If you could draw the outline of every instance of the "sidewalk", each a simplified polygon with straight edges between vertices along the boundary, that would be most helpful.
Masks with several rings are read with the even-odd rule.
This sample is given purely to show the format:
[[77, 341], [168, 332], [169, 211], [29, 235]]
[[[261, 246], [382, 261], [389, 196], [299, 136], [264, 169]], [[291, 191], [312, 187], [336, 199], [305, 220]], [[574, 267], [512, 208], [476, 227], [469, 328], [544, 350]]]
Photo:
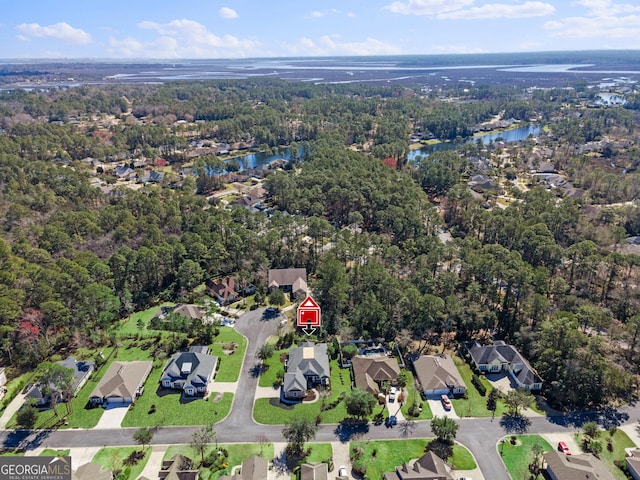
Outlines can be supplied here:
[[0, 430], [6, 429], [6, 425], [13, 416], [21, 407], [24, 403], [26, 395], [21, 393], [19, 393], [10, 403], [4, 411], [0, 419]]

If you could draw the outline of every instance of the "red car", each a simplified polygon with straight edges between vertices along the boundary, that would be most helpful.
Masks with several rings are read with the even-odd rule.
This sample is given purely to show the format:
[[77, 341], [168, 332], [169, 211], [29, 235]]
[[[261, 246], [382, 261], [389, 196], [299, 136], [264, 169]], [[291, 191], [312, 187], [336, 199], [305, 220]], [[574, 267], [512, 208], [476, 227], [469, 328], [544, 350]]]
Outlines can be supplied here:
[[571, 454], [568, 447], [564, 441], [560, 441], [558, 444], [558, 450], [566, 455], [571, 455]]
[[445, 410], [448, 411], [450, 411], [452, 407], [450, 400], [447, 395], [441, 395], [441, 401]]

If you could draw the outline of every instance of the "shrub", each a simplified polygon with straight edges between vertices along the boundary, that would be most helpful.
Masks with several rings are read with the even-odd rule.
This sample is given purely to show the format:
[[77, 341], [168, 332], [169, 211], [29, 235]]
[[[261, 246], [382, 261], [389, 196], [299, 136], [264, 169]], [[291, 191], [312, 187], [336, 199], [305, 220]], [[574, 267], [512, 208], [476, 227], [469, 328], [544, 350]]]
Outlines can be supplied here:
[[483, 396], [487, 395], [486, 394], [486, 388], [482, 382], [481, 381], [480, 377], [474, 373], [472, 376], [472, 382], [475, 387], [480, 395]]

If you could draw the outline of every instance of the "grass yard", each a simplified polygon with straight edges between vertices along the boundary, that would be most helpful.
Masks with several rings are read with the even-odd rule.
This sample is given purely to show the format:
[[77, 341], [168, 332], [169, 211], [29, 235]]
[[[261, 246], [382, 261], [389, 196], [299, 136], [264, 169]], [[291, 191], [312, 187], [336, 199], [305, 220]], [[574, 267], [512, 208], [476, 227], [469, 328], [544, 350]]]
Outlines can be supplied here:
[[102, 465], [105, 469], [112, 469], [116, 466], [123, 469], [123, 473], [129, 470], [129, 474], [125, 477], [129, 480], [136, 480], [142, 472], [149, 458], [151, 450], [148, 446], [145, 450], [145, 454], [144, 458], [135, 464], [130, 466], [124, 465], [124, 461], [135, 451], [140, 450], [140, 447], [107, 447], [99, 450], [93, 458], [92, 462]]
[[[229, 474], [234, 466], [239, 465], [245, 460], [255, 455], [260, 455], [264, 458], [270, 461], [274, 456], [274, 448], [272, 443], [268, 443], [261, 447], [258, 443], [248, 444], [220, 444], [218, 445], [214, 443], [210, 445], [205, 454], [205, 457], [211, 453], [217, 448], [225, 448], [228, 452], [228, 466], [226, 469], [210, 473], [209, 478], [211, 480], [215, 479], [222, 475]], [[190, 458], [198, 465], [201, 460], [200, 456], [194, 449], [187, 445], [176, 445], [168, 447], [163, 460], [169, 459], [179, 453]]]
[[[137, 312], [131, 315], [126, 319], [121, 320], [118, 330], [118, 335], [130, 335], [139, 333], [143, 335], [148, 334], [155, 334], [163, 332], [159, 330], [148, 329], [149, 322], [158, 312], [162, 306], [174, 306], [175, 302], [165, 302], [159, 305], [151, 307], [143, 311]], [[138, 321], [140, 320], [144, 323], [144, 327], [142, 330], [138, 328]]]
[[45, 449], [38, 455], [41, 456], [68, 456], [70, 453], [70, 449], [61, 450], [49, 449]]
[[[402, 413], [406, 419], [419, 420], [430, 419], [434, 417], [430, 409], [428, 402], [423, 400], [415, 386], [414, 376], [410, 370], [405, 369], [408, 379], [405, 389], [407, 392], [407, 398], [402, 408]], [[418, 402], [422, 404], [422, 411], [418, 417], [409, 416], [409, 409], [416, 398]]]
[[[606, 465], [608, 469], [614, 476], [618, 480], [626, 480], [627, 478], [623, 472], [615, 465], [614, 461], [620, 461], [625, 464], [625, 448], [631, 448], [635, 447], [634, 442], [627, 436], [625, 432], [617, 428], [613, 436], [612, 436], [606, 431], [602, 431], [599, 438], [602, 442], [604, 448], [600, 454], [599, 457]], [[582, 434], [575, 435], [577, 444], [580, 446], [582, 445]], [[607, 446], [607, 439], [612, 437], [612, 449], [610, 452]]]
[[[471, 380], [473, 375], [470, 366], [459, 357], [453, 356], [454, 361], [465, 383], [467, 391], [467, 398], [452, 398], [451, 400], [456, 413], [459, 417], [489, 417], [493, 414], [486, 408], [486, 396], [481, 396]], [[502, 401], [498, 401], [498, 405], [495, 413], [496, 417], [501, 416], [506, 410]], [[481, 375], [480, 377], [483, 384], [487, 389], [487, 395], [492, 387], [489, 381]]]
[[[220, 327], [220, 334], [213, 340], [215, 340], [210, 346], [210, 353], [218, 357], [220, 364], [218, 371], [215, 378], [216, 382], [234, 382], [238, 380], [247, 346], [247, 339], [231, 327]], [[238, 345], [233, 354], [228, 354], [223, 351], [225, 344], [234, 343]]]
[[284, 371], [284, 364], [280, 361], [281, 355], [288, 353], [290, 349], [286, 348], [288, 349], [275, 350], [273, 355], [268, 359], [264, 362], [264, 366], [267, 367], [265, 371], [262, 374], [259, 379], [259, 387], [268, 387], [273, 386], [276, 382], [277, 372], [280, 370]]
[[[150, 351], [151, 340], [136, 342], [127, 341], [114, 352], [113, 347], [106, 347], [100, 350], [107, 360], [101, 368], [93, 373], [90, 378], [71, 401], [69, 406], [71, 413], [67, 418], [65, 423], [60, 428], [94, 428], [102, 416], [103, 408], [90, 406], [88, 400], [90, 395], [110, 365], [116, 361], [151, 360]], [[56, 408], [60, 416], [56, 417], [52, 409], [38, 412], [35, 428], [45, 428], [53, 426], [61, 421], [61, 417], [67, 413], [67, 407], [61, 403]], [[80, 350], [76, 356], [80, 359], [92, 359], [96, 351]], [[16, 426], [15, 414], [8, 424], [8, 429]]]
[[[298, 463], [298, 465], [305, 463], [319, 462], [323, 462], [328, 463], [329, 458], [333, 456], [332, 447], [330, 443], [307, 443], [305, 446], [311, 450], [310, 454], [303, 460]], [[293, 471], [291, 475], [291, 480], [297, 480], [297, 474]], [[338, 466], [333, 467], [337, 470]]]
[[[217, 394], [212, 392], [208, 400], [197, 397], [185, 401], [180, 392], [162, 388], [158, 388], [162, 371], [162, 367], [153, 369], [146, 383], [143, 395], [137, 399], [135, 404], [130, 407], [122, 423], [122, 427], [143, 427], [186, 425], [202, 425], [213, 422], [218, 422], [225, 418], [231, 409], [233, 394], [225, 392], [216, 403]], [[156, 405], [155, 412], [152, 413], [152, 405]]]
[[509, 473], [513, 479], [529, 478], [529, 473], [528, 466], [533, 458], [532, 449], [534, 444], [540, 445], [544, 453], [552, 450], [551, 445], [541, 437], [537, 435], [518, 435], [516, 438], [516, 445], [512, 445], [509, 440], [512, 437], [505, 437], [504, 443], [498, 444], [498, 448], [501, 453], [502, 459]]
[[[255, 421], [262, 424], [285, 424], [295, 417], [302, 416], [314, 419], [320, 414], [321, 422], [327, 424], [338, 423], [348, 416], [344, 402], [340, 400], [336, 407], [321, 412], [322, 399], [312, 403], [301, 403], [293, 405], [281, 404], [279, 399], [260, 398], [255, 401], [253, 415]], [[331, 360], [330, 364], [331, 374], [330, 380], [331, 390], [330, 396], [325, 399], [326, 406], [338, 400], [342, 392], [348, 393], [351, 389], [350, 369], [340, 369], [337, 360]], [[379, 407], [374, 407], [374, 413], [379, 412]]]
[[[397, 466], [400, 466], [409, 461], [421, 457], [425, 452], [425, 448], [431, 439], [409, 439], [407, 440], [392, 440], [378, 441], [352, 442], [350, 447], [352, 452], [354, 448], [359, 446], [364, 449], [364, 454], [359, 461], [365, 465], [367, 470], [366, 473], [367, 477], [373, 479], [378, 479], [383, 477], [384, 473], [394, 471]], [[466, 448], [459, 445], [454, 445], [453, 450], [453, 455], [449, 460], [449, 464], [453, 466], [456, 470], [470, 470], [476, 468], [476, 465], [471, 454]]]
[[0, 457], [22, 456], [24, 456], [26, 451], [22, 450], [7, 450], [3, 449], [1, 450], [0, 451]]

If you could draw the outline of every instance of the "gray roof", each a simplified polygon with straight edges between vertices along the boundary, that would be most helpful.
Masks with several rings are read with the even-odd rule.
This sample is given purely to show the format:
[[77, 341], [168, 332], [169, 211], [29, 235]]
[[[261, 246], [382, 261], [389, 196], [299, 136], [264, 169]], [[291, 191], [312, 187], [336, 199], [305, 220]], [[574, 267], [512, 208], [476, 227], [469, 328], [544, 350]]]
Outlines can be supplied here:
[[198, 305], [192, 304], [181, 304], [176, 306], [173, 310], [174, 313], [178, 314], [191, 319], [202, 319], [204, 315], [204, 311], [202, 307]]
[[369, 357], [355, 356], [352, 360], [352, 364], [354, 375], [355, 385], [362, 388], [371, 393], [376, 394], [380, 392], [378, 384], [384, 381], [394, 382], [400, 373], [400, 369], [397, 360], [393, 357]]
[[383, 480], [453, 480], [447, 470], [444, 461], [434, 453], [429, 451], [412, 463], [405, 463], [402, 467], [397, 467], [396, 472], [386, 473]]
[[564, 480], [615, 480], [615, 477], [609, 472], [604, 463], [591, 454], [569, 455], [554, 450], [544, 454], [543, 456], [547, 464], [547, 470], [552, 471], [556, 478]]
[[300, 472], [300, 480], [328, 480], [328, 466], [326, 463], [318, 462], [313, 462], [311, 463], [306, 463], [301, 465]]
[[326, 344], [314, 344], [310, 342], [306, 342], [301, 345], [290, 350], [287, 368], [284, 381], [284, 390], [287, 391], [294, 389], [301, 381], [304, 389], [306, 389], [306, 383], [305, 376], [316, 375], [321, 378], [330, 376], [330, 370]]
[[88, 375], [90, 375], [94, 368], [94, 362], [90, 361], [77, 361], [75, 357], [72, 356], [62, 361], [56, 362], [57, 364], [70, 369], [73, 371], [73, 376], [72, 391], [76, 391], [78, 387], [84, 380]]
[[143, 385], [152, 367], [152, 361], [142, 361], [120, 362], [117, 361], [112, 363], [100, 381], [94, 389], [90, 397], [98, 397], [103, 398], [113, 396], [134, 399], [138, 388]]
[[465, 387], [465, 383], [460, 374], [451, 357], [446, 353], [441, 355], [424, 355], [413, 361], [413, 365], [417, 376], [423, 391], [450, 388], [456, 388]]
[[268, 273], [268, 287], [286, 287], [291, 286], [293, 292], [302, 291], [307, 291], [307, 275], [306, 268], [292, 268], [288, 269], [270, 269]]
[[541, 378], [525, 358], [520, 354], [516, 348], [501, 341], [497, 341], [492, 345], [482, 346], [475, 341], [468, 349], [471, 356], [476, 365], [487, 365], [497, 360], [502, 363], [506, 363], [510, 365], [514, 376], [519, 380], [521, 384], [530, 385], [542, 382]]
[[[177, 379], [185, 379], [185, 387], [192, 385], [195, 387], [206, 387], [208, 383], [213, 376], [216, 366], [218, 360], [216, 356], [189, 351], [191, 352], [185, 352], [177, 353], [173, 355], [163, 370], [161, 378], [169, 377], [173, 381]], [[183, 373], [183, 366], [190, 364], [189, 373]]]
[[240, 472], [236, 473], [232, 476], [222, 476], [217, 480], [265, 480], [268, 476], [268, 461], [258, 456], [255, 455], [250, 458], [243, 461], [242, 463]]
[[636, 476], [640, 476], [640, 450], [637, 449], [630, 451], [626, 459], [627, 465], [630, 471], [636, 474]]

